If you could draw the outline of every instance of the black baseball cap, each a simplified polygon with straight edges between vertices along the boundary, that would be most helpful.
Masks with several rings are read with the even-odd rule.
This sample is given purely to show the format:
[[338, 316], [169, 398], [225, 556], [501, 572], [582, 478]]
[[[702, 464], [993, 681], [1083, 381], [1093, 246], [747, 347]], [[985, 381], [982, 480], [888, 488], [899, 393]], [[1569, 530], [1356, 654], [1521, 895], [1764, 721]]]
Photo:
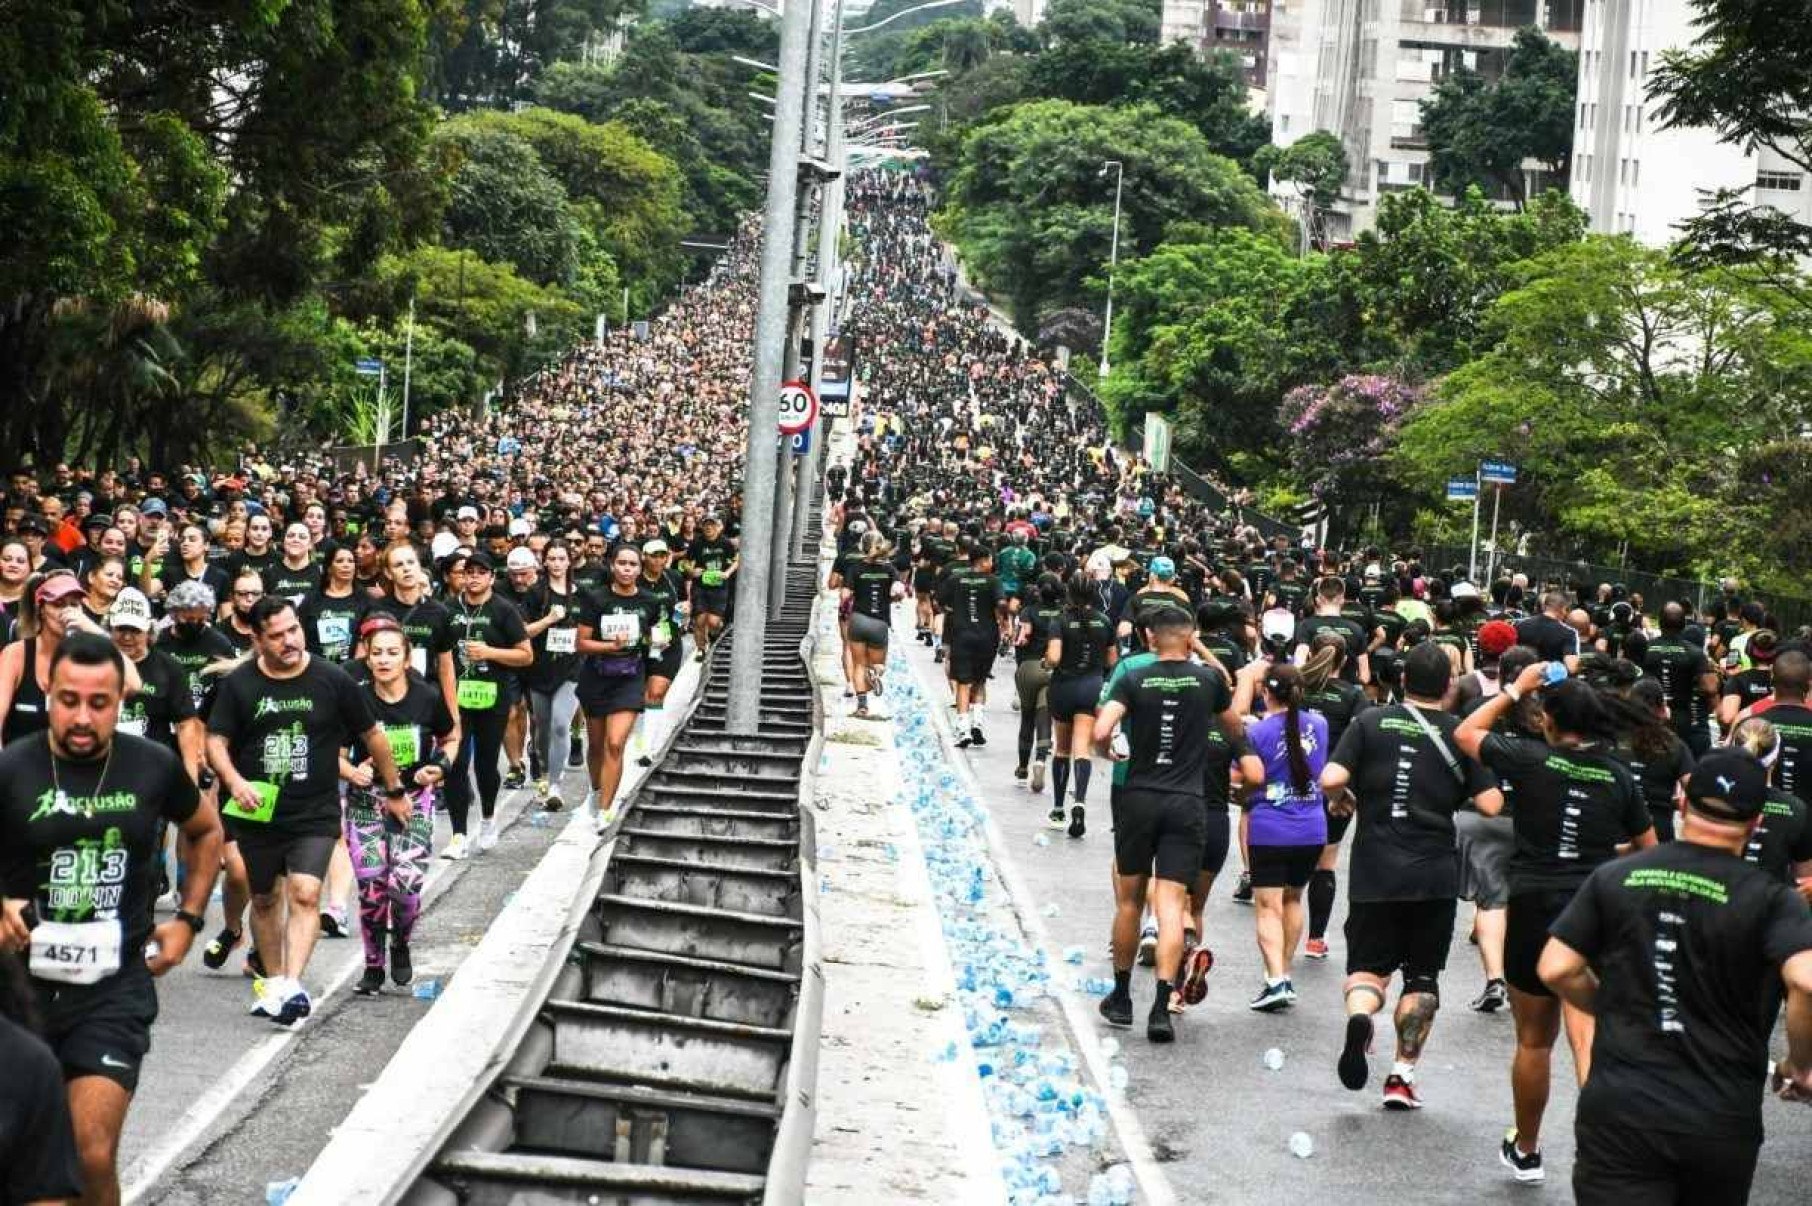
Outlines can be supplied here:
[[1714, 819], [1729, 821], [1746, 822], [1759, 815], [1764, 807], [1767, 793], [1767, 772], [1760, 762], [1749, 754], [1731, 749], [1718, 749], [1707, 754], [1696, 766], [1688, 782], [1686, 791], [1691, 809]]

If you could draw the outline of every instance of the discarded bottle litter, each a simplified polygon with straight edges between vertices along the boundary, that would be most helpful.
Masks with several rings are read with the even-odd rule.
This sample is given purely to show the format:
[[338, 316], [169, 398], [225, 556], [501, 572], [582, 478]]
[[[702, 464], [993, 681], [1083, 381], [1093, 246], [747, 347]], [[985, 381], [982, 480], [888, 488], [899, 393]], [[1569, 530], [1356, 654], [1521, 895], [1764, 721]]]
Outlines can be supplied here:
[[1279, 1048], [1273, 1047], [1264, 1052], [1262, 1058], [1265, 1067], [1273, 1071], [1277, 1071], [1283, 1068], [1285, 1061], [1284, 1053]]
[[1298, 1131], [1291, 1135], [1288, 1142], [1289, 1149], [1293, 1155], [1301, 1159], [1309, 1159], [1314, 1153], [1315, 1148], [1312, 1138], [1305, 1132]]
[[417, 983], [412, 990], [412, 995], [417, 999], [433, 1001], [439, 998], [443, 991], [442, 981], [438, 978], [427, 978]]

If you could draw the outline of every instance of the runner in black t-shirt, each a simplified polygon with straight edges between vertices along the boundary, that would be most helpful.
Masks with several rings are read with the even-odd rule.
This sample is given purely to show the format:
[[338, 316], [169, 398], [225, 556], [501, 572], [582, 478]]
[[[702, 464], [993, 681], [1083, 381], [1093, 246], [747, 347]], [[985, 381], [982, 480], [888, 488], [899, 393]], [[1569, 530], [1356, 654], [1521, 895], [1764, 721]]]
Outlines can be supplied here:
[[638, 583], [640, 590], [658, 606], [650, 633], [645, 670], [645, 706], [631, 735], [631, 749], [639, 766], [652, 766], [651, 751], [659, 751], [664, 740], [665, 698], [681, 668], [684, 657], [683, 585], [669, 566], [672, 552], [664, 540], [655, 538], [642, 545], [642, 573]]
[[628, 740], [636, 717], [645, 707], [644, 673], [652, 628], [662, 616], [662, 604], [639, 589], [643, 558], [635, 545], [623, 544], [609, 554], [611, 577], [608, 587], [582, 595], [578, 620], [577, 652], [584, 658], [576, 691], [587, 725], [586, 753], [591, 785], [584, 807], [601, 833], [616, 821], [618, 792]]
[[[1465, 754], [1479, 759], [1514, 791], [1515, 849], [1511, 857], [1505, 967], [1518, 1040], [1511, 1074], [1516, 1124], [1503, 1141], [1499, 1158], [1520, 1182], [1544, 1180], [1538, 1133], [1548, 1096], [1552, 1046], [1564, 1017], [1577, 1075], [1583, 1083], [1590, 1069], [1591, 1019], [1570, 1008], [1563, 1010], [1535, 971], [1548, 928], [1592, 869], [1615, 858], [1618, 847], [1627, 842], [1642, 850], [1657, 841], [1640, 787], [1612, 750], [1632, 731], [1655, 721], [1628, 701], [1604, 696], [1577, 678], [1548, 683], [1551, 663], [1537, 662], [1524, 669], [1514, 681], [1468, 716], [1455, 732], [1455, 742]], [[1492, 733], [1495, 721], [1529, 692], [1540, 692], [1544, 741]]]
[[1787, 1024], [1788, 1057], [1776, 1065], [1772, 1084], [1787, 1100], [1812, 1100], [1812, 918], [1795, 892], [1740, 857], [1766, 800], [1766, 773], [1744, 753], [1720, 750], [1701, 760], [1690, 781], [1677, 841], [1603, 866], [1591, 875], [1557, 921], [1538, 965], [1543, 980], [1573, 1008], [1596, 1018], [1590, 1075], [1578, 1099], [1573, 1187], [1580, 1206], [1657, 1202], [1746, 1203], [1762, 1136], [1761, 1099], [1773, 1025], [1784, 987], [1791, 1002]]
[[[1092, 771], [1093, 723], [1104, 680], [1118, 659], [1114, 625], [1094, 605], [1096, 597], [1092, 584], [1079, 574], [1068, 583], [1066, 604], [1047, 643], [1044, 661], [1051, 672], [1047, 695], [1054, 732], [1053, 797], [1047, 823], [1061, 828], [1067, 819], [1068, 836], [1080, 839], [1086, 832], [1086, 802]], [[1174, 609], [1185, 605], [1154, 603], [1140, 613], [1142, 627], [1153, 606]], [[1065, 801], [1074, 782], [1074, 803], [1066, 810]]]
[[971, 560], [967, 565], [957, 564], [940, 585], [938, 598], [943, 614], [943, 639], [949, 650], [949, 674], [956, 697], [958, 748], [987, 744], [980, 723], [979, 707], [985, 700], [985, 686], [998, 653], [1002, 620], [1007, 609], [1007, 598], [998, 578], [992, 572], [992, 551], [980, 543], [971, 549]]
[[[1336, 747], [1353, 719], [1371, 704], [1363, 688], [1342, 677], [1352, 634], [1325, 627], [1312, 636], [1307, 661], [1302, 667], [1304, 682], [1304, 705], [1320, 713], [1327, 722], [1329, 750]], [[1308, 917], [1304, 954], [1308, 959], [1326, 959], [1328, 948], [1325, 937], [1336, 896], [1339, 848], [1351, 819], [1351, 814], [1328, 811], [1327, 840], [1305, 891]]]
[[[208, 755], [229, 802], [221, 807], [241, 856], [252, 900], [252, 926], [267, 978], [255, 983], [253, 1012], [288, 1027], [310, 1015], [313, 1003], [300, 981], [319, 935], [321, 884], [341, 831], [338, 751], [356, 737], [363, 737], [379, 770], [387, 799], [404, 792], [387, 743], [366, 702], [345, 670], [307, 653], [300, 623], [289, 600], [271, 595], [254, 607], [251, 618], [257, 641], [257, 656], [223, 678], [208, 724]], [[231, 933], [225, 947], [237, 945], [238, 933]]]
[[1638, 780], [1659, 841], [1673, 841], [1677, 799], [1696, 761], [1690, 749], [1664, 722], [1665, 695], [1657, 679], [1642, 678], [1630, 686], [1629, 697], [1632, 702], [1651, 711], [1660, 723], [1646, 728], [1640, 746], [1627, 740], [1616, 747], [1615, 752]]
[[0, 1066], [8, 1070], [0, 1082], [0, 1203], [64, 1202], [78, 1199], [82, 1192], [82, 1171], [74, 1137], [63, 1072], [55, 1054], [36, 1034], [27, 1017], [37, 1011], [30, 1004], [23, 963], [13, 954], [0, 953]]
[[[1147, 1022], [1148, 1039], [1165, 1043], [1175, 1036], [1168, 1003], [1181, 966], [1186, 898], [1202, 867], [1205, 822], [1202, 791], [1209, 770], [1201, 734], [1217, 723], [1230, 743], [1243, 739], [1243, 726], [1233, 711], [1231, 689], [1219, 671], [1187, 661], [1194, 636], [1193, 616], [1183, 607], [1153, 609], [1142, 619], [1157, 660], [1118, 676], [1095, 719], [1095, 748], [1106, 757], [1115, 758], [1111, 743], [1116, 729], [1125, 729], [1127, 774], [1115, 811], [1116, 908], [1113, 931], [1114, 989], [1099, 1008], [1111, 1025], [1132, 1024], [1130, 984], [1148, 883], [1159, 930], [1156, 958], [1156, 994]], [[1254, 758], [1248, 773], [1263, 777]]]
[[1718, 675], [1701, 647], [1688, 641], [1685, 635], [1686, 613], [1679, 603], [1669, 603], [1663, 607], [1660, 617], [1660, 635], [1647, 641], [1639, 663], [1647, 675], [1657, 678], [1665, 690], [1674, 729], [1698, 757], [1710, 749], [1711, 739], [1707, 726], [1718, 688]]
[[358, 636], [365, 651], [359, 686], [389, 744], [408, 794], [392, 800], [377, 793], [377, 769], [363, 740], [352, 742], [341, 753], [339, 773], [347, 785], [344, 826], [358, 886], [361, 937], [365, 956], [365, 971], [355, 991], [362, 995], [376, 995], [384, 981], [386, 954], [393, 982], [404, 987], [413, 980], [411, 941], [431, 853], [438, 790], [458, 753], [458, 724], [438, 689], [409, 669], [409, 640], [393, 617], [378, 613], [361, 625]]
[[1750, 635], [1744, 651], [1754, 664], [1730, 676], [1723, 684], [1717, 706], [1717, 716], [1720, 726], [1727, 732], [1735, 723], [1738, 715], [1768, 697], [1773, 691], [1772, 668], [1779, 646], [1778, 637], [1770, 630], [1760, 630]]
[[[51, 661], [48, 730], [8, 744], [0, 754], [0, 953], [29, 953], [30, 978], [46, 1040], [62, 1068], [76, 1131], [86, 1137], [81, 1152], [85, 1190], [99, 1200], [118, 1193], [116, 1161], [119, 1133], [150, 1044], [150, 1028], [158, 1010], [154, 979], [183, 961], [200, 927], [222, 856], [219, 819], [173, 753], [143, 738], [116, 732], [115, 723], [124, 685], [125, 659], [105, 638], [79, 633], [65, 637]], [[160, 820], [178, 824], [186, 839], [184, 899], [175, 917], [153, 929], [150, 902], [155, 837]], [[11, 1062], [0, 1065], [0, 1082], [12, 1083], [21, 1071]]]
[[1342, 614], [1341, 610], [1345, 602], [1345, 587], [1341, 579], [1331, 576], [1322, 579], [1315, 590], [1315, 613], [1299, 621], [1292, 641], [1293, 659], [1299, 664], [1306, 662], [1310, 654], [1312, 644], [1318, 634], [1329, 631], [1339, 633], [1345, 641], [1345, 653], [1339, 675], [1344, 682], [1363, 685], [1370, 682], [1368, 639], [1365, 625]]
[[[1776, 878], [1797, 888], [1812, 903], [1812, 808], [1794, 794], [1771, 784], [1759, 820], [1743, 851], [1743, 857]], [[1749, 717], [1737, 724], [1731, 735], [1730, 745], [1755, 757], [1772, 776], [1778, 769], [1783, 746], [1778, 730], [1766, 717]]]
[[518, 610], [494, 592], [495, 567], [487, 553], [476, 552], [448, 558], [448, 576], [459, 575], [463, 589], [451, 606], [457, 700], [461, 732], [460, 754], [447, 779], [446, 802], [453, 835], [442, 856], [453, 860], [465, 856], [474, 778], [482, 818], [476, 846], [483, 853], [497, 844], [496, 799], [503, 783], [500, 768], [506, 726], [520, 682], [518, 672], [532, 664], [533, 653], [526, 627]]
[[868, 532], [863, 535], [854, 560], [847, 560], [839, 584], [849, 608], [848, 641], [852, 665], [852, 686], [856, 694], [856, 717], [868, 717], [868, 693], [882, 694], [892, 608], [898, 577], [891, 563], [893, 547], [881, 532]]
[[1421, 1107], [1414, 1073], [1439, 1005], [1439, 979], [1452, 938], [1460, 885], [1453, 815], [1469, 803], [1486, 816], [1497, 814], [1503, 802], [1488, 773], [1475, 761], [1458, 757], [1453, 740], [1459, 721], [1440, 707], [1450, 684], [1451, 664], [1443, 651], [1426, 643], [1404, 659], [1404, 703], [1364, 711], [1347, 726], [1321, 776], [1332, 811], [1357, 816], [1357, 830], [1351, 855], [1347, 921], [1346, 1035], [1337, 1073], [1351, 1091], [1366, 1085], [1374, 1015], [1383, 1009], [1391, 976], [1400, 972], [1404, 983], [1394, 1016], [1397, 1037], [1395, 1060], [1383, 1086], [1383, 1106], [1389, 1110]]
[[682, 567], [688, 575], [696, 651], [695, 660], [702, 662], [715, 635], [722, 627], [730, 608], [732, 578], [739, 564], [739, 555], [734, 542], [724, 534], [722, 518], [714, 514], [705, 517], [701, 525], [701, 536], [686, 549]]
[[1052, 722], [1049, 704], [1050, 669], [1045, 660], [1049, 642], [1061, 624], [1063, 584], [1053, 575], [1044, 574], [1023, 589], [1029, 601], [1015, 616], [1015, 688], [1019, 705], [1018, 761], [1013, 777], [1029, 781], [1029, 788], [1035, 796], [1042, 794], [1052, 753]]

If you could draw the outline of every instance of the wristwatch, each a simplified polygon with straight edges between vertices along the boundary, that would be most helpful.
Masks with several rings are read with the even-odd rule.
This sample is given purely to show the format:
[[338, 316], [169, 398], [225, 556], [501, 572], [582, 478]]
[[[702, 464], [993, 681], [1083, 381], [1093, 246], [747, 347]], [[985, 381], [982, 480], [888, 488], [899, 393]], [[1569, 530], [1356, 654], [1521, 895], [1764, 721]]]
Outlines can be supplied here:
[[204, 791], [214, 786], [217, 780], [211, 769], [205, 767], [200, 770], [196, 782], [199, 789]]
[[205, 928], [206, 922], [203, 916], [180, 909], [175, 912], [175, 919], [186, 923], [194, 934], [198, 934]]
[[400, 784], [396, 786], [384, 788], [382, 795], [387, 799], [391, 799], [403, 797], [407, 795], [407, 789]]

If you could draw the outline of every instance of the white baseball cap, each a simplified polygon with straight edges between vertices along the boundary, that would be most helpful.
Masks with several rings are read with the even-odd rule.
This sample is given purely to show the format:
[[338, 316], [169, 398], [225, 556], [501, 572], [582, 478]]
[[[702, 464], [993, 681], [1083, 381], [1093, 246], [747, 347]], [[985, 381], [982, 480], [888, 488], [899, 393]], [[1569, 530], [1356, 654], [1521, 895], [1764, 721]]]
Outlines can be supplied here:
[[506, 559], [506, 570], [511, 571], [536, 569], [538, 565], [534, 552], [527, 548], [517, 548], [510, 551]]
[[109, 627], [135, 629], [142, 632], [151, 630], [153, 621], [149, 599], [136, 588], [127, 587], [120, 592], [107, 613], [106, 619]]

